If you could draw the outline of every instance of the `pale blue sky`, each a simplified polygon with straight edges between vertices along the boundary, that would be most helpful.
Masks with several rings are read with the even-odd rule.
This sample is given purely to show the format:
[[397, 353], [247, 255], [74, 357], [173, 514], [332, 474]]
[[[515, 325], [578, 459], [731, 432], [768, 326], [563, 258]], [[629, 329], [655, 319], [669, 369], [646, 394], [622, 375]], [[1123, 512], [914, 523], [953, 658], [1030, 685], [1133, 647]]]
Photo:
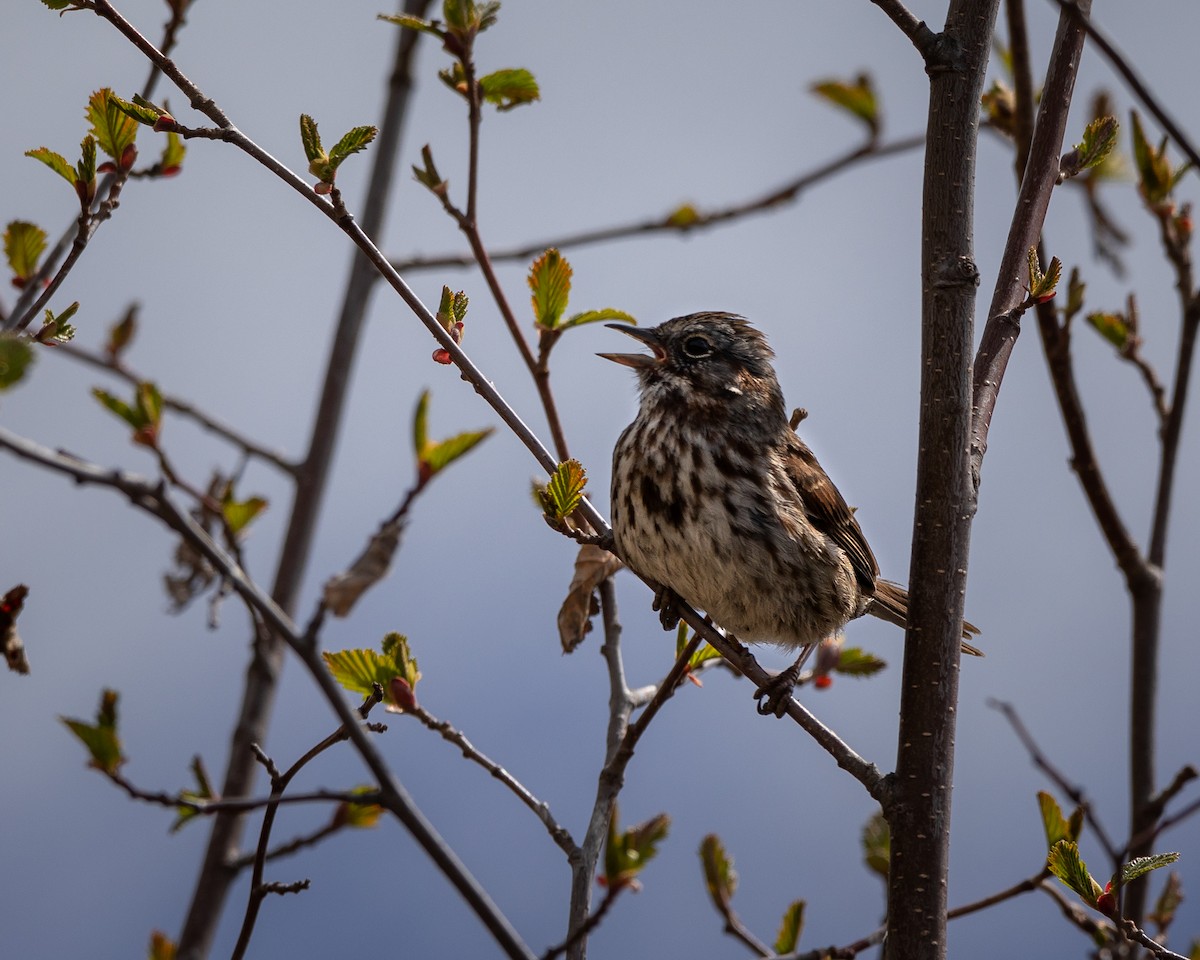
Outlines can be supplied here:
[[[177, 933], [206, 833], [200, 824], [168, 837], [169, 813], [132, 803], [92, 771], [56, 716], [91, 716], [102, 686], [119, 688], [129, 777], [149, 789], [183, 787], [194, 752], [219, 776], [246, 660], [247, 630], [236, 604], [226, 604], [220, 631], [206, 631], [204, 604], [169, 618], [159, 580], [174, 545], [161, 527], [108, 491], [84, 490], [0, 456], [0, 588], [26, 581], [32, 592], [22, 621], [34, 674], [1, 678], [0, 950], [9, 957], [139, 956], [153, 927]], [[923, 129], [927, 83], [917, 53], [867, 0], [752, 3], [511, 3], [478, 46], [482, 69], [524, 65], [540, 80], [543, 102], [484, 121], [480, 213], [484, 238], [497, 247], [666, 212], [686, 200], [705, 207], [741, 200], [814, 167], [858, 141], [856, 124], [807, 93], [811, 81], [871, 70], [884, 103], [886, 137]], [[1089, 792], [1112, 833], [1123, 833], [1128, 608], [1118, 575], [1066, 465], [1066, 445], [1032, 325], [1018, 343], [993, 426], [972, 550], [968, 607], [989, 656], [963, 665], [950, 903], [971, 901], [1037, 872], [1043, 852], [1034, 794], [1046, 785], [986, 698], [1012, 700], [1050, 755]], [[810, 411], [802, 431], [860, 518], [886, 575], [904, 580], [911, 536], [918, 377], [920, 159], [914, 154], [873, 163], [817, 188], [788, 209], [684, 239], [639, 240], [571, 252], [574, 308], [618, 306], [648, 324], [698, 309], [730, 309], [754, 319], [772, 339], [787, 400]], [[173, 392], [293, 455], [302, 450], [350, 248], [326, 220], [230, 146], [194, 141], [180, 178], [132, 185], [55, 302], [80, 301], [79, 341], [95, 347], [131, 299], [142, 302], [142, 328], [129, 363]], [[527, 491], [537, 467], [514, 439], [500, 432], [421, 499], [389, 580], [324, 633], [327, 647], [372, 646], [390, 629], [408, 633], [422, 668], [421, 699], [524, 781], [572, 831], [582, 834], [602, 756], [607, 693], [595, 638], [570, 657], [560, 655], [554, 621], [575, 551], [537, 518]], [[809, 900], [806, 946], [848, 942], [872, 930], [884, 908], [878, 881], [859, 865], [858, 832], [873, 804], [801, 731], [755, 715], [748, 684], [713, 674], [702, 689], [684, 688], [638, 747], [621, 805], [630, 822], [668, 811], [673, 828], [639, 895], [625, 897], [593, 939], [592, 957], [744, 957], [706, 901], [696, 851], [706, 832], [723, 836], [742, 876], [736, 903], [748, 925], [769, 941], [791, 899]], [[298, 114], [312, 113], [327, 136], [376, 118], [394, 28], [374, 20], [380, 4], [197, 0], [176, 56], [180, 66], [250, 137], [299, 170]], [[270, 867], [271, 880], [313, 879], [310, 892], [266, 903], [251, 955], [326, 957], [365, 947], [422, 957], [497, 955], [482, 928], [398, 826], [389, 823]], [[451, 370], [430, 363], [431, 341], [400, 301], [376, 293], [302, 605], [306, 616], [322, 581], [352, 558], [410, 481], [409, 418], [419, 390], [433, 389], [431, 429], [444, 434], [498, 422]], [[3, 219], [34, 219], [55, 234], [70, 222], [74, 200], [63, 183], [21, 153], [42, 144], [69, 154], [82, 135], [87, 94], [105, 84], [128, 96], [143, 80], [146, 65], [109, 26], [88, 13], [59, 17], [29, 0], [9, 4], [0, 41]], [[563, 936], [569, 871], [538, 822], [485, 774], [416, 724], [395, 717], [381, 745], [409, 790], [537, 952]], [[1200, 473], [1194, 400], [1181, 459], [1164, 615], [1160, 779], [1196, 758], [1198, 510], [1192, 496]], [[1095, 307], [1119, 307], [1137, 289], [1148, 356], [1169, 379], [1178, 311], [1152, 226], [1128, 187], [1105, 194], [1135, 241], [1125, 282], [1092, 261], [1078, 195], [1066, 188], [1054, 198], [1048, 248], [1084, 271]], [[1102, 340], [1078, 332], [1079, 379], [1105, 468], [1131, 530], [1145, 538], [1156, 447], [1150, 404], [1139, 381]], [[464, 187], [466, 128], [463, 106], [435, 78], [446, 56], [427, 45], [405, 138], [401, 182], [381, 245], [394, 256], [462, 249], [451, 222], [405, 171], [428, 142], [453, 191]], [[30, 381], [0, 400], [4, 427], [97, 461], [151, 474], [155, 464], [87, 394], [103, 378], [60, 357], [42, 356]], [[606, 506], [610, 447], [635, 408], [632, 377], [593, 356], [617, 335], [598, 326], [573, 332], [556, 348], [554, 378], [572, 451], [588, 467], [597, 504]], [[1200, 10], [1188, 0], [1097, 5], [1096, 15], [1187, 129], [1200, 135], [1193, 50]], [[892, 663], [878, 678], [805, 693], [809, 705], [863, 754], [888, 769], [894, 760], [901, 635], [890, 625], [855, 622], [849, 636]], [[952, 953], [975, 958], [1084, 955], [1089, 946], [1044, 896], [1031, 896], [951, 925]], [[446, 282], [472, 295], [466, 348], [540, 434], [536, 398], [475, 271], [412, 275], [427, 303]], [[984, 134], [978, 167], [977, 248], [985, 310], [1015, 195], [1007, 146]], [[334, 728], [331, 714], [302, 670], [289, 662], [267, 751], [286, 763]], [[619, 586], [631, 684], [656, 681], [672, 656], [642, 586], [624, 575]], [[250, 571], [268, 583], [289, 500], [285, 486], [255, 465], [245, 487], [273, 500], [246, 547]], [[168, 420], [163, 442], [198, 482], [234, 456], [180, 419]], [[1132, 100], [1091, 52], [1085, 55], [1072, 133], [1078, 138], [1095, 87], [1114, 86], [1123, 123]], [[365, 776], [348, 747], [319, 761], [296, 788], [353, 785]], [[1196, 887], [1200, 826], [1194, 821], [1159, 843], [1182, 852], [1185, 884]], [[1045, 62], [1053, 32], [1053, 4], [1030, 0], [1035, 65]], [[126, 0], [120, 8], [152, 37], [165, 17], [158, 1]], [[280, 817], [279, 840], [311, 829], [326, 813], [304, 808]], [[233, 947], [246, 881], [237, 887], [213, 956]], [[355, 157], [339, 178], [355, 210], [367, 164]], [[501, 269], [512, 302], [525, 310], [524, 265]], [[1186, 903], [1173, 947], [1200, 930], [1200, 909]], [[935, 25], [945, 5], [925, 0], [912, 8]], [[183, 98], [165, 91], [179, 118], [191, 123]]]

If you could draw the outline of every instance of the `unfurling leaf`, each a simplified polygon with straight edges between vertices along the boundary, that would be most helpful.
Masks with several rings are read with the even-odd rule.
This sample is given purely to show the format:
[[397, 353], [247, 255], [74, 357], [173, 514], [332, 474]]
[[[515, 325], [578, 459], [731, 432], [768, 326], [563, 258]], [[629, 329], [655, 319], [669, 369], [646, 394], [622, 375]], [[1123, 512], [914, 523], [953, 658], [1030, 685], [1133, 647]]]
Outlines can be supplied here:
[[322, 146], [316, 121], [310, 115], [302, 114], [299, 121], [302, 144], [306, 158], [310, 163], [326, 156]]
[[1029, 298], [1035, 303], [1041, 303], [1053, 298], [1056, 294], [1057, 285], [1061, 277], [1062, 264], [1057, 257], [1053, 258], [1043, 274], [1036, 248], [1031, 246], [1028, 253], [1029, 289]]
[[0, 599], [0, 650], [9, 670], [22, 675], [29, 675], [30, 667], [23, 643], [16, 629], [16, 622], [29, 591], [27, 585], [19, 584], [6, 592]]
[[420, 32], [426, 32], [441, 37], [445, 35], [438, 25], [415, 16], [403, 14], [378, 14], [377, 19]]
[[136, 158], [135, 142], [139, 127], [139, 120], [125, 111], [109, 88], [102, 88], [91, 95], [86, 112], [92, 135], [96, 138], [99, 148], [123, 170], [131, 169]]
[[1169, 204], [1174, 188], [1185, 173], [1190, 169], [1191, 165], [1186, 163], [1174, 169], [1166, 155], [1168, 138], [1164, 135], [1157, 149], [1153, 148], [1146, 139], [1138, 113], [1132, 110], [1131, 117], [1134, 160], [1139, 184], [1139, 191], [1147, 204], [1154, 211]]
[[994, 80], [991, 87], [981, 95], [981, 105], [988, 123], [995, 129], [1010, 137], [1014, 135], [1015, 123], [1015, 93], [1010, 86], [998, 80]]
[[881, 123], [877, 98], [869, 75], [863, 73], [850, 82], [832, 79], [814, 83], [809, 89], [816, 95], [849, 112], [867, 126], [872, 140], [878, 135]]
[[76, 330], [68, 321], [79, 310], [79, 304], [76, 300], [56, 316], [50, 309], [46, 309], [43, 324], [34, 338], [38, 343], [47, 344], [67, 342], [74, 338]]
[[405, 523], [403, 516], [385, 521], [375, 533], [364, 550], [348, 569], [333, 576], [324, 584], [323, 601], [333, 616], [346, 617], [363, 594], [386, 576], [398, 545]]
[[468, 43], [479, 33], [487, 29], [495, 23], [500, 6], [500, 2], [489, 2], [477, 3], [473, 0], [443, 0], [443, 12], [448, 32], [462, 42]]
[[323, 652], [322, 656], [328, 669], [339, 684], [350, 691], [366, 696], [372, 695], [375, 682], [382, 686], [389, 704], [387, 708], [390, 712], [403, 712], [403, 705], [398, 703], [391, 691], [391, 680], [401, 679], [413, 691], [421, 676], [416, 659], [411, 656], [406, 636], [393, 632], [384, 637], [381, 654], [369, 649], [350, 649], [337, 652]]
[[448, 182], [442, 179], [435, 166], [430, 147], [427, 143], [422, 149], [422, 166], [413, 165], [414, 177], [436, 195], [442, 199], [446, 196], [448, 188]]
[[595, 592], [602, 582], [622, 567], [621, 561], [613, 554], [594, 545], [586, 544], [581, 547], [575, 562], [573, 575], [567, 594], [558, 613], [557, 622], [563, 653], [572, 653], [592, 628], [592, 618], [599, 612]]
[[794, 901], [786, 910], [781, 923], [774, 946], [775, 953], [781, 955], [794, 953], [803, 930], [804, 923], [805, 901]]
[[[706, 641], [696, 649], [688, 660], [687, 669], [687, 678], [698, 687], [703, 685], [701, 681], [694, 672], [704, 663], [710, 660], [720, 660], [722, 655]], [[677, 635], [675, 655], [677, 660], [682, 653], [689, 639], [687, 624], [681, 621], [677, 628]]]
[[414, 413], [413, 428], [413, 440], [418, 469], [418, 483], [423, 484], [452, 463], [463, 456], [493, 433], [493, 428], [464, 432], [440, 441], [430, 441], [427, 434], [427, 415], [430, 391], [426, 390], [420, 396]]
[[479, 79], [479, 84], [485, 101], [493, 104], [501, 111], [509, 110], [521, 105], [537, 101], [540, 97], [538, 85], [532, 74], [525, 68], [498, 70]]
[[137, 330], [137, 317], [139, 306], [135, 303], [130, 306], [123, 317], [109, 329], [105, 351], [110, 360], [115, 363], [119, 363], [122, 355], [132, 342]]
[[537, 326], [547, 330], [556, 329], [567, 306], [571, 286], [572, 268], [556, 249], [550, 248], [532, 263], [528, 277], [528, 283], [532, 291], [531, 301]]
[[860, 677], [870, 676], [886, 668], [886, 662], [872, 654], [868, 653], [857, 647], [851, 647], [840, 650], [836, 664], [832, 669], [836, 672], [849, 676]]
[[148, 960], [176, 960], [177, 952], [176, 944], [162, 931], [156, 930], [152, 932], [148, 953]]
[[1171, 864], [1179, 860], [1181, 855], [1177, 852], [1171, 852], [1136, 858], [1124, 864], [1120, 872], [1122, 884], [1128, 884], [1152, 871]]
[[329, 151], [330, 159], [339, 163], [347, 157], [363, 150], [374, 140], [378, 132], [376, 127], [368, 125], [354, 127], [345, 134]]
[[1095, 908], [1103, 890], [1097, 881], [1093, 878], [1079, 855], [1077, 843], [1067, 840], [1060, 840], [1050, 850], [1047, 859], [1047, 866], [1053, 875], [1074, 891], [1090, 906]]
[[882, 812], [876, 812], [864, 826], [861, 837], [861, 843], [865, 865], [887, 882], [890, 866], [890, 828]]
[[1074, 148], [1079, 158], [1078, 171], [1089, 169], [1104, 163], [1116, 145], [1119, 129], [1119, 123], [1114, 116], [1104, 116], [1093, 119], [1085, 129], [1083, 140]]
[[1043, 791], [1039, 791], [1037, 796], [1047, 843], [1047, 850], [1052, 849], [1060, 840], [1077, 841], [1082, 827], [1083, 807], [1077, 807], [1069, 819], [1064, 817], [1058, 804], [1054, 797]]
[[1094, 312], [1086, 315], [1086, 321], [1107, 340], [1120, 350], [1125, 348], [1131, 332], [1125, 317], [1119, 313], [1099, 312]]
[[23, 378], [34, 358], [33, 352], [28, 339], [24, 337], [6, 333], [0, 333], [0, 391], [10, 388]]
[[1081, 279], [1078, 267], [1073, 267], [1068, 282], [1068, 295], [1067, 302], [1063, 310], [1064, 322], [1069, 322], [1083, 309], [1086, 285]]
[[724, 915], [727, 911], [737, 887], [738, 877], [731, 857], [727, 854], [719, 837], [713, 833], [703, 837], [699, 850], [706, 887], [715, 907]]
[[181, 168], [182, 163], [186, 153], [186, 147], [181, 136], [173, 131], [168, 131], [166, 143], [158, 163], [159, 169], [159, 175], [164, 177], [176, 175]]
[[555, 523], [561, 523], [577, 508], [582, 498], [587, 480], [586, 472], [580, 463], [573, 459], [561, 462], [545, 487], [535, 489], [539, 502], [548, 518]]
[[610, 891], [625, 887], [637, 888], [637, 876], [645, 866], [657, 853], [658, 844], [667, 836], [670, 820], [666, 814], [660, 814], [637, 826], [618, 833], [618, 809], [614, 802], [611, 814], [607, 844], [605, 850], [603, 883]]
[[[376, 826], [383, 812], [382, 806], [377, 803], [369, 801], [362, 802], [342, 801], [335, 809], [332, 819], [333, 825], [353, 829], [368, 829]], [[361, 786], [354, 789], [355, 794], [369, 795], [375, 792], [375, 788], [367, 786]]]
[[12, 221], [7, 225], [3, 237], [4, 253], [8, 264], [14, 275], [13, 285], [21, 289], [36, 274], [40, 258], [47, 244], [47, 233], [35, 224], [23, 221]]
[[587, 324], [602, 321], [616, 320], [635, 325], [637, 324], [636, 319], [627, 312], [612, 308], [603, 308], [596, 310], [585, 311], [573, 315], [560, 323], [556, 329], [562, 330]]
[[87, 748], [91, 757], [89, 765], [108, 774], [115, 773], [119, 766], [125, 762], [117, 732], [117, 702], [120, 694], [110, 689], [105, 689], [102, 694], [94, 725], [84, 721], [66, 718], [60, 718]]
[[74, 170], [62, 155], [45, 147], [39, 147], [25, 152], [25, 156], [39, 160], [62, 177], [74, 187], [76, 179]]
[[685, 230], [695, 225], [701, 219], [701, 215], [694, 205], [686, 203], [678, 207], [668, 215], [664, 221], [667, 225], [681, 230]]
[[373, 140], [378, 130], [372, 126], [355, 127], [343, 136], [327, 153], [322, 145], [316, 121], [310, 115], [302, 114], [300, 118], [300, 132], [309, 172], [319, 180], [317, 193], [328, 193], [336, 178], [338, 168], [349, 156], [362, 150]]
[[[190, 766], [196, 783], [195, 788], [181, 791], [181, 798], [199, 803], [219, 799], [219, 795], [213, 790], [201, 757], [195, 755]], [[199, 815], [199, 811], [187, 806], [176, 807], [177, 817], [169, 829], [171, 833], [177, 832], [187, 823]]]
[[110, 92], [110, 101], [117, 109], [136, 122], [148, 125], [153, 127], [164, 114], [162, 110], [140, 97], [135, 96], [134, 101], [127, 101]]
[[1157, 899], [1152, 913], [1147, 916], [1147, 920], [1154, 923], [1160, 930], [1165, 932], [1173, 922], [1176, 910], [1183, 901], [1182, 883], [1178, 872], [1172, 871], [1169, 875]]
[[162, 398], [156, 385], [151, 382], [143, 382], [138, 384], [135, 390], [134, 401], [131, 405], [100, 388], [94, 388], [91, 393], [100, 403], [127, 423], [134, 431], [133, 442], [150, 447], [156, 446], [161, 427]]
[[255, 496], [243, 501], [234, 500], [230, 490], [227, 498], [222, 500], [222, 511], [225, 522], [232, 533], [237, 534], [244, 530], [255, 518], [265, 510], [269, 502], [261, 496]]

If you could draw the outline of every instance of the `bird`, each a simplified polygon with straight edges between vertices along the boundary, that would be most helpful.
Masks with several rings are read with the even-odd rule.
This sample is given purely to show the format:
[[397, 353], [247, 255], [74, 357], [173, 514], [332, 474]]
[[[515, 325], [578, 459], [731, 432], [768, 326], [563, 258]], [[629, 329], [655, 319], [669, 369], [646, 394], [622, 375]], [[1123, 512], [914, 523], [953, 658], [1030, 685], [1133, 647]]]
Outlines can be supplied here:
[[[677, 598], [700, 610], [740, 641], [779, 646], [800, 653], [793, 664], [755, 691], [759, 713], [783, 716], [807, 656], [821, 641], [836, 635], [849, 621], [868, 613], [902, 627], [907, 624], [908, 592], [901, 585], [881, 578], [877, 561], [852, 510], [788, 418], [781, 389], [772, 362], [774, 354], [764, 334], [743, 317], [727, 312], [700, 312], [678, 317], [649, 328], [613, 322], [606, 325], [641, 342], [651, 353], [602, 353], [598, 356], [633, 369], [637, 376], [639, 404], [636, 416], [621, 434], [614, 448], [611, 490], [613, 549], [635, 573], [658, 585], [655, 607], [662, 609], [664, 628], [679, 622], [672, 605]], [[964, 620], [962, 651], [980, 657], [983, 653], [966, 641], [980, 631]]]

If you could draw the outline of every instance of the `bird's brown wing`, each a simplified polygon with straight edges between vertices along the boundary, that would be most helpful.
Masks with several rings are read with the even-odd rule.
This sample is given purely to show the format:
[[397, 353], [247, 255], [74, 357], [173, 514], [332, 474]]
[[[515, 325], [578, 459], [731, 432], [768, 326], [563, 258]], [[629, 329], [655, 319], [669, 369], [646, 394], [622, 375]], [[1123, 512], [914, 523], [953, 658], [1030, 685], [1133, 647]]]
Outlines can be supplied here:
[[785, 453], [785, 468], [809, 520], [817, 530], [831, 539], [849, 558], [863, 595], [872, 595], [879, 572], [878, 565], [851, 510], [810, 449], [797, 437]]

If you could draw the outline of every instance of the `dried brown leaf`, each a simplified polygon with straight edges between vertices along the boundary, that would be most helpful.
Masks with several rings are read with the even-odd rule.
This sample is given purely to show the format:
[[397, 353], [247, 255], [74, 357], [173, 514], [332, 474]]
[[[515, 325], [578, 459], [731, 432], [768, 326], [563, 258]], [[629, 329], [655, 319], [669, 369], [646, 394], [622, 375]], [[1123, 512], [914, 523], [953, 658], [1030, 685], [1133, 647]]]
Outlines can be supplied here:
[[331, 577], [324, 585], [323, 596], [326, 607], [337, 617], [347, 616], [362, 594], [386, 575], [389, 569], [391, 560], [398, 546], [404, 523], [403, 518], [383, 523], [372, 538], [363, 552], [348, 569]]
[[599, 611], [594, 592], [601, 582], [621, 568], [621, 561], [614, 555], [596, 546], [588, 544], [581, 547], [575, 563], [574, 574], [557, 619], [561, 643], [565, 653], [572, 653], [592, 628], [591, 619]]

